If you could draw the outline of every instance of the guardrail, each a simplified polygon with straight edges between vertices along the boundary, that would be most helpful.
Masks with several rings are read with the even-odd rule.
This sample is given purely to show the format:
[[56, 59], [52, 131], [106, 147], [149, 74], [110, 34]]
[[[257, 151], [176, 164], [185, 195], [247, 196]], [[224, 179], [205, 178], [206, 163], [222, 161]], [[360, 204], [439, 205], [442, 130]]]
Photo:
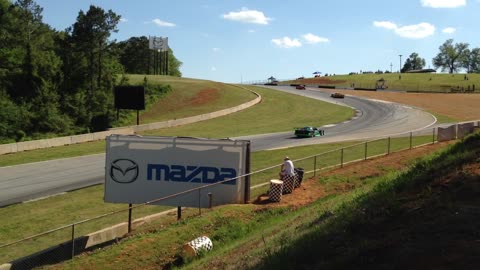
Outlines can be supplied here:
[[[0, 262], [11, 262], [6, 264], [0, 265], [0, 269], [4, 270], [11, 269], [27, 269], [46, 264], [56, 263], [64, 260], [73, 259], [75, 255], [85, 250], [125, 236], [132, 229], [136, 229], [141, 225], [163, 216], [165, 212], [135, 220], [130, 224], [117, 221], [124, 219], [128, 211], [141, 208], [166, 199], [192, 192], [197, 192], [201, 197], [201, 190], [234, 179], [227, 180], [193, 189], [161, 198], [125, 209], [108, 213], [92, 218], [60, 227], [22, 239], [0, 245]], [[296, 168], [303, 168], [305, 175], [316, 176], [318, 172], [337, 167], [342, 167], [346, 164], [396, 152], [435, 143], [441, 140], [461, 139], [478, 128], [479, 122], [470, 122], [468, 123], [457, 124], [444, 128], [434, 128], [421, 131], [412, 132], [370, 140], [334, 150], [317, 154], [299, 159], [293, 160]], [[248, 174], [235, 177], [240, 181], [244, 181], [248, 175], [252, 184], [250, 193], [253, 197], [265, 194], [270, 179], [277, 178], [281, 163]], [[88, 233], [83, 225], [97, 223], [99, 228], [103, 229], [93, 233]], [[215, 194], [212, 194], [212, 205], [214, 205]], [[200, 215], [202, 210], [199, 205], [198, 211]]]
[[119, 128], [114, 128], [107, 131], [69, 136], [54, 138], [21, 142], [6, 144], [0, 144], [0, 155], [38, 149], [50, 148], [51, 147], [61, 146], [94, 141], [103, 140], [108, 136], [114, 134], [130, 135], [139, 132], [158, 129], [189, 124], [214, 118], [223, 116], [249, 108], [261, 102], [262, 98], [261, 95], [253, 91], [237, 86], [238, 87], [251, 92], [258, 97], [250, 101], [234, 107], [200, 115], [179, 119], [147, 124], [131, 126]]

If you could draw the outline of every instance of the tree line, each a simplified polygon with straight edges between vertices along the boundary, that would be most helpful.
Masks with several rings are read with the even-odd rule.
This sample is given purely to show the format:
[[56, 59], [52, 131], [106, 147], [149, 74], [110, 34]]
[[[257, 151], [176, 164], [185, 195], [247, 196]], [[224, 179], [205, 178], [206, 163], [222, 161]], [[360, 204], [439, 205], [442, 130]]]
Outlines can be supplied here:
[[[480, 48], [474, 48], [470, 50], [468, 43], [454, 43], [453, 39], [447, 39], [439, 48], [439, 52], [432, 60], [433, 66], [437, 69], [441, 69], [442, 72], [447, 71], [450, 73], [455, 73], [462, 69], [466, 70], [467, 73], [480, 73]], [[426, 63], [424, 59], [414, 52], [406, 60], [400, 72], [407, 72], [407, 71], [423, 69]]]
[[[103, 130], [115, 124], [116, 118], [113, 106], [113, 87], [118, 84], [127, 83], [126, 77], [118, 78], [122, 74], [148, 74], [152, 68], [154, 55], [150, 53], [147, 36], [133, 37], [125, 41], [118, 42], [110, 39], [111, 34], [118, 31], [117, 26], [121, 17], [111, 10], [106, 11], [92, 4], [87, 11], [80, 10], [74, 24], [66, 29], [60, 31], [54, 29], [44, 22], [42, 16], [43, 8], [32, 0], [18, 0], [13, 3], [8, 0], [0, 0], [0, 107], [0, 142], [8, 142], [62, 135], [69, 135]], [[183, 63], [174, 57], [173, 51], [169, 49], [168, 75], [181, 77], [180, 67]], [[147, 93], [160, 93], [170, 90], [169, 86], [150, 86], [146, 80]]]

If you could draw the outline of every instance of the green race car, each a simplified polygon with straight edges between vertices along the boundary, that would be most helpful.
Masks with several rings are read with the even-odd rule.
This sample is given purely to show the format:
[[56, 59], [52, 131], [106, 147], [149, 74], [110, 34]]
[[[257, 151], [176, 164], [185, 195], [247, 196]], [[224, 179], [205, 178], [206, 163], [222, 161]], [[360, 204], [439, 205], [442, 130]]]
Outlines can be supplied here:
[[295, 129], [295, 136], [300, 137], [314, 137], [323, 136], [324, 134], [324, 130], [321, 130], [315, 127], [307, 126], [308, 127], [296, 128]]

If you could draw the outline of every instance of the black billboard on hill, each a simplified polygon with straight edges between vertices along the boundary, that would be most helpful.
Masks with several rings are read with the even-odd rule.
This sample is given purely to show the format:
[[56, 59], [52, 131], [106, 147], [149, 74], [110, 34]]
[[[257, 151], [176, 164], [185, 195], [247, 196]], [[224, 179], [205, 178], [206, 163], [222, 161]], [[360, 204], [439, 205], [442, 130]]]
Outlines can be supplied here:
[[114, 89], [114, 98], [115, 108], [118, 109], [145, 110], [145, 91], [143, 86], [116, 86]]

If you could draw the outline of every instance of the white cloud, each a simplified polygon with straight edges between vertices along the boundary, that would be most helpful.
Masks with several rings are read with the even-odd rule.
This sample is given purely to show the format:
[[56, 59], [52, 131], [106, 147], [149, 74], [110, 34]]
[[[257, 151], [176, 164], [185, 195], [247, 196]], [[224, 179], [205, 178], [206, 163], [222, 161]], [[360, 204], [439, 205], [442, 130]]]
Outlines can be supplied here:
[[281, 48], [289, 48], [300, 47], [302, 46], [301, 42], [297, 39], [292, 39], [288, 37], [284, 37], [280, 39], [272, 39], [271, 41], [277, 46]]
[[211, 49], [213, 50], [211, 51], [215, 52], [219, 52], [220, 50], [220, 48], [215, 48], [217, 47]]
[[128, 22], [128, 19], [121, 17], [120, 20], [120, 22], [124, 22], [122, 23]]
[[249, 9], [245, 7], [240, 10], [242, 11], [235, 12], [231, 12], [222, 15], [223, 18], [228, 20], [237, 21], [245, 23], [259, 24], [263, 24], [266, 25], [272, 19], [267, 17], [266, 17], [263, 12], [255, 10], [249, 10]]
[[318, 36], [317, 36], [311, 33], [309, 33], [302, 36], [306, 42], [311, 44], [322, 43], [326, 43], [330, 41], [328, 40], [330, 39]]
[[248, 33], [255, 33], [256, 31], [252, 29], [248, 30]]
[[463, 6], [467, 5], [466, 4], [466, 0], [421, 0], [421, 2], [422, 6], [426, 7], [437, 8], [455, 8]]
[[435, 32], [435, 26], [428, 23], [423, 22], [418, 24], [413, 25], [399, 26], [393, 22], [385, 21], [374, 21], [374, 26], [381, 28], [386, 28], [384, 29], [392, 30], [398, 35], [405, 38], [418, 39], [425, 38], [434, 34]]
[[396, 29], [395, 30], [396, 33], [401, 36], [406, 38], [419, 39], [425, 38], [434, 34], [435, 30], [434, 26], [428, 23], [419, 23], [421, 24], [413, 25], [403, 26]]
[[212, 72], [215, 72], [217, 70], [216, 67], [212, 66], [211, 69]]
[[391, 22], [387, 21], [374, 21], [374, 26], [391, 30], [393, 30], [397, 28], [397, 25]]
[[176, 25], [176, 24], [169, 22], [163, 21], [159, 19], [153, 19], [152, 22], [158, 26], [163, 27], [175, 27]]
[[448, 27], [442, 30], [442, 32], [446, 34], [452, 34], [456, 32], [456, 28], [450, 27]]

